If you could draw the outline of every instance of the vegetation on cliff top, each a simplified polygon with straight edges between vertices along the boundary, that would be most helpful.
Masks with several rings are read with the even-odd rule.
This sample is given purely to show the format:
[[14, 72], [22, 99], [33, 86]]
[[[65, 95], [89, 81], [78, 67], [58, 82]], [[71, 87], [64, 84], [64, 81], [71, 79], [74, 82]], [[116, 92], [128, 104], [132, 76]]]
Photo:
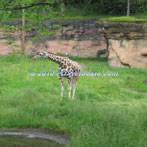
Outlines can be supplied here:
[[107, 21], [114, 22], [139, 22], [144, 23], [142, 22], [147, 22], [147, 17], [145, 18], [146, 17], [142, 17], [138, 18], [140, 17], [130, 16], [124, 16], [118, 17], [119, 16], [115, 17], [106, 17], [99, 20], [96, 22], [103, 22]]
[[[39, 20], [39, 21], [51, 19], [81, 19], [94, 18], [111, 17], [117, 15], [121, 16], [125, 16], [127, 12], [127, 0], [102, 0], [69, 0], [71, 1], [65, 0], [43, 0], [45, 1], [39, 0], [17, 0], [9, 1], [11, 0], [7, 0], [3, 1], [0, 1], [0, 21], [16, 20], [20, 20], [22, 16], [22, 9], [24, 6], [25, 10], [24, 15], [26, 20]], [[145, 16], [145, 14], [147, 14], [146, 4], [146, 0], [130, 0], [131, 3], [130, 8], [130, 15], [135, 15], [139, 13], [140, 13]]]

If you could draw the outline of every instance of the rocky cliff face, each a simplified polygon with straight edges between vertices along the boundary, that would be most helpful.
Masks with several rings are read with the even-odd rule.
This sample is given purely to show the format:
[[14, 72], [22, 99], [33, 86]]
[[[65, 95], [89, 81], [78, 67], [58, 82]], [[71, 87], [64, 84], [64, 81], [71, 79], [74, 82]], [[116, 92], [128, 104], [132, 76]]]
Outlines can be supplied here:
[[[96, 27], [94, 23], [97, 19], [91, 19], [87, 20], [60, 20], [58, 21], [54, 20], [50, 20], [42, 22], [43, 25], [46, 29], [54, 31], [54, 34], [46, 36], [47, 37], [42, 37], [38, 40], [34, 42], [32, 42], [32, 38], [33, 38], [39, 35], [37, 32], [38, 28], [37, 24], [32, 27], [32, 31], [26, 32], [25, 43], [26, 49], [25, 51], [27, 55], [33, 55], [35, 52], [43, 50], [49, 51], [55, 53], [61, 53], [73, 56], [86, 57], [97, 57], [98, 51], [106, 48], [106, 42], [104, 38], [100, 33]], [[3, 34], [7, 34], [6, 33], [10, 34], [11, 41], [12, 41], [16, 44], [20, 45], [21, 32], [19, 31], [12, 31], [4, 32], [2, 29], [0, 32], [0, 54], [8, 54], [12, 53], [13, 48], [12, 44], [7, 44], [7, 37]], [[9, 25], [20, 26], [22, 22], [17, 21], [14, 21], [10, 22], [5, 23]], [[58, 28], [53, 28], [55, 27], [53, 26], [58, 24], [62, 26]], [[20, 51], [20, 47], [16, 48]]]
[[132, 67], [147, 68], [147, 23], [137, 23], [119, 22], [97, 22], [96, 25], [98, 29], [103, 35], [106, 39], [107, 40], [108, 56], [108, 63], [110, 66], [117, 67]]

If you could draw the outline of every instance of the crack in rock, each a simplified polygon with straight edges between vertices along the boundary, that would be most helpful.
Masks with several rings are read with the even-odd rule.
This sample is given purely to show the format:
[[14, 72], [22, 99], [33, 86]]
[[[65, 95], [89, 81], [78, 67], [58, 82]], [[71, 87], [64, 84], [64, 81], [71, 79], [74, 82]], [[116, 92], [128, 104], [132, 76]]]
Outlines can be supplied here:
[[132, 66], [127, 63], [123, 62], [117, 53], [113, 48], [111, 48], [115, 53], [121, 64], [128, 67], [128, 68], [132, 68], [130, 67]]

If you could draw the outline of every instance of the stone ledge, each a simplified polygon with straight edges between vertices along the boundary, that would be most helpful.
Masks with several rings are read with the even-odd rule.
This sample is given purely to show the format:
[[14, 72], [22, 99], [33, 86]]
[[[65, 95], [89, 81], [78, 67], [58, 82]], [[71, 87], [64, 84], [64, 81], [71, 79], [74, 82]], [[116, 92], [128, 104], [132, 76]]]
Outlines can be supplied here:
[[[106, 41], [102, 35], [100, 33], [96, 27], [94, 23], [94, 22], [99, 19], [87, 19], [83, 20], [47, 20], [42, 22], [44, 27], [49, 30], [54, 31], [53, 35], [44, 36], [40, 36], [38, 40], [34, 41], [32, 40], [40, 34], [37, 31], [37, 24], [34, 25], [32, 31], [27, 31], [25, 37], [25, 51], [26, 55], [31, 55], [35, 54], [35, 52], [43, 50], [50, 51], [50, 52], [66, 54], [71, 56], [86, 57], [98, 57], [98, 51], [102, 49], [106, 48]], [[0, 31], [0, 54], [4, 55], [8, 54], [12, 54], [13, 48], [16, 50], [20, 50], [21, 42], [21, 31], [11, 31], [5, 32], [1, 30]], [[14, 48], [11, 44], [7, 44], [7, 38], [4, 34], [6, 33], [9, 34], [10, 41], [13, 42], [19, 46], [18, 48]], [[11, 25], [21, 25], [21, 21], [9, 21], [11, 22], [7, 22], [4, 24]], [[54, 28], [53, 24], [61, 24], [61, 27], [57, 28]], [[104, 53], [103, 56], [106, 56], [106, 53]]]
[[118, 40], [123, 39], [131, 39], [129, 40], [137, 39], [141, 39], [147, 37], [147, 23], [140, 23], [124, 22], [97, 22], [95, 23], [98, 29], [103, 35], [109, 39], [114, 39]]
[[101, 34], [105, 37], [107, 41], [108, 55], [108, 64], [113, 67], [125, 67], [129, 68], [134, 67], [143, 68], [147, 68], [147, 23], [138, 23], [118, 22], [96, 22], [96, 25]]

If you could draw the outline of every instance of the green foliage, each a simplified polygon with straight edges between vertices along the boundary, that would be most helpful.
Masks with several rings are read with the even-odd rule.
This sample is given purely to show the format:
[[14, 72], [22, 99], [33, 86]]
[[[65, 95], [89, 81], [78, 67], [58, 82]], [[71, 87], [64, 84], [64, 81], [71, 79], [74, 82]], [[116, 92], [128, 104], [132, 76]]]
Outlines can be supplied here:
[[32, 40], [34, 42], [38, 41], [41, 37], [51, 36], [55, 34], [55, 32], [54, 31], [50, 31], [46, 29], [47, 30], [39, 30], [40, 34], [40, 35], [33, 37]]
[[[89, 1], [90, 0], [74, 0], [68, 1], [70, 0], [64, 0], [65, 4], [64, 12], [65, 16], [63, 17], [62, 17], [61, 8], [63, 6], [63, 2], [58, 6], [54, 7], [49, 5], [42, 5], [29, 8], [25, 10], [25, 16], [26, 20], [36, 20], [41, 21], [49, 19], [61, 18], [67, 17], [70, 18], [70, 16], [76, 17], [81, 16], [83, 15], [84, 11], [86, 11], [86, 16], [90, 15], [94, 15], [95, 16], [100, 14], [111, 15], [126, 15], [127, 4], [127, 0], [100, 0], [92, 0], [90, 4], [88, 6], [86, 10], [85, 9], [85, 7]], [[21, 7], [22, 5], [27, 6], [36, 3], [42, 3], [42, 2], [54, 4], [62, 1], [58, 0], [44, 0], [46, 1], [38, 0], [22, 0], [24, 1], [18, 0], [11, 1], [5, 0], [1, 0], [0, 3], [0, 9], [12, 8], [17, 7]], [[142, 13], [146, 13], [147, 11], [147, 5], [146, 0], [130, 0], [131, 2], [131, 14]], [[21, 20], [21, 10], [16, 10], [18, 11], [0, 11], [0, 19], [1, 21], [5, 21], [13, 19]]]
[[15, 31], [21, 29], [17, 26], [10, 25], [2, 24], [4, 25], [1, 24], [0, 28], [1, 28], [5, 31]]
[[13, 48], [18, 48], [19, 46], [19, 45], [15, 43], [15, 42], [11, 40], [11, 37], [9, 33], [4, 33], [3, 36], [7, 37], [5, 38], [6, 42], [5, 44], [7, 45], [11, 45], [12, 49], [13, 47], [12, 55], [20, 54], [19, 53], [19, 51], [18, 51]]
[[54, 31], [50, 31], [47, 29], [43, 30], [45, 31], [41, 31], [41, 36], [49, 36], [52, 35], [50, 36], [54, 35], [55, 32]]
[[32, 31], [32, 29], [31, 28], [27, 28], [24, 30], [28, 31]]
[[41, 38], [39, 35], [32, 38], [33, 43], [34, 42], [35, 42]]
[[[95, 0], [95, 3], [94, 1], [89, 9], [91, 9], [95, 11], [96, 11], [96, 10], [100, 12], [98, 13], [106, 14], [121, 15], [126, 15], [127, 7], [127, 0], [110, 0], [112, 1], [108, 0]], [[147, 5], [146, 0], [130, 0], [131, 5], [130, 9], [131, 7], [130, 11], [131, 9], [131, 14], [134, 14], [139, 12], [143, 12], [147, 11], [146, 7]]]
[[13, 42], [12, 41], [8, 41], [7, 40], [6, 45], [12, 45]]
[[17, 44], [13, 43], [13, 47], [18, 48], [20, 46]]
[[58, 29], [62, 27], [62, 25], [60, 24], [54, 24], [53, 27], [54, 29]]
[[12, 52], [12, 54], [10, 55], [15, 56], [25, 54], [21, 51], [19, 51], [15, 49], [13, 49]]
[[146, 22], [147, 22], [147, 19], [145, 19], [137, 18], [132, 16], [130, 17], [125, 16], [121, 17], [113, 17], [103, 18], [97, 21], [111, 21], [116, 22], [114, 21], [121, 22], [143, 22], [141, 23]]
[[10, 17], [12, 13], [11, 11], [0, 11], [0, 21], [7, 21]]
[[55, 34], [55, 32], [54, 31], [50, 31], [48, 34], [51, 36]]

